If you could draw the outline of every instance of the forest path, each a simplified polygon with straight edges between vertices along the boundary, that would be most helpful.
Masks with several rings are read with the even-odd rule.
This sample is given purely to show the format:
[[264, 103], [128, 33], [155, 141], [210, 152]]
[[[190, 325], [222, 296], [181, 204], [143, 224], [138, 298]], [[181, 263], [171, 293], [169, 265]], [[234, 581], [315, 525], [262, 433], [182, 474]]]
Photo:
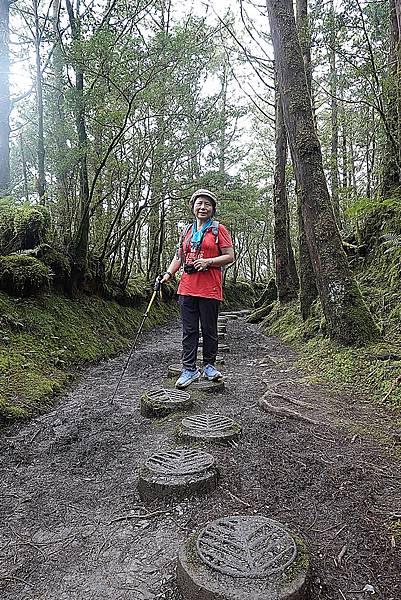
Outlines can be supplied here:
[[[227, 340], [231, 350], [225, 365], [226, 390], [221, 395], [204, 394], [191, 412], [219, 412], [242, 422], [243, 434], [237, 445], [210, 447], [222, 475], [216, 490], [206, 497], [142, 504], [137, 493], [138, 468], [151, 453], [176, 445], [173, 435], [180, 416], [153, 422], [140, 416], [138, 399], [144, 390], [161, 387], [168, 365], [177, 362], [180, 355], [180, 330], [178, 322], [146, 333], [134, 355], [113, 406], [108, 403], [126, 359], [126, 354], [86, 370], [78, 384], [49, 412], [23, 425], [9, 427], [1, 432], [0, 573], [0, 596], [2, 600], [180, 600], [174, 581], [175, 560], [179, 546], [198, 526], [223, 515], [257, 513], [280, 520], [303, 537], [312, 556], [311, 600], [359, 600], [367, 598], [401, 599], [400, 540], [393, 539], [387, 527], [401, 514], [400, 464], [386, 452], [389, 448], [356, 434], [375, 420], [382, 430], [390, 430], [390, 420], [367, 402], [336, 396], [331, 389], [309, 384], [295, 364], [296, 355], [276, 339], [266, 337], [254, 326], [238, 320], [229, 322]], [[367, 584], [377, 593], [362, 592]]]

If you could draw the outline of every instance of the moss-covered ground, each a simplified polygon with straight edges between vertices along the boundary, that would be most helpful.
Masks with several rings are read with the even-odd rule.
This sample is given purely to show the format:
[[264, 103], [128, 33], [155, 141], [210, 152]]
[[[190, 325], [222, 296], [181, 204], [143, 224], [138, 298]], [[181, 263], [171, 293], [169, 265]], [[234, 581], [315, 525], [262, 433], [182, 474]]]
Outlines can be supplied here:
[[[133, 308], [125, 306], [93, 296], [73, 300], [62, 296], [51, 294], [36, 298], [23, 299], [10, 297], [0, 292], [0, 420], [26, 417], [44, 408], [49, 402], [49, 398], [55, 395], [68, 380], [74, 368], [115, 354], [128, 346], [142, 319], [145, 305]], [[145, 324], [147, 328], [166, 320], [170, 314], [176, 310], [173, 302], [168, 304], [155, 302]]]
[[301, 368], [308, 372], [308, 380], [317, 383], [333, 383], [338, 391], [351, 390], [375, 401], [382, 401], [401, 409], [401, 383], [398, 379], [401, 372], [401, 334], [396, 327], [376, 341], [360, 347], [345, 347], [331, 340], [324, 335], [324, 322], [319, 310], [307, 321], [303, 323], [297, 304], [293, 303], [284, 307], [276, 305], [268, 318], [264, 322], [264, 328], [269, 334], [277, 336], [297, 350], [300, 356], [298, 363]]
[[363, 296], [382, 334], [377, 340], [360, 346], [346, 347], [329, 340], [326, 335], [324, 318], [319, 302], [314, 306], [312, 316], [304, 323], [300, 316], [299, 308], [295, 303], [282, 307], [276, 305], [273, 311], [264, 321], [264, 331], [276, 335], [297, 349], [300, 354], [300, 365], [307, 369], [311, 377], [318, 381], [332, 382], [339, 391], [349, 388], [374, 401], [384, 402], [398, 410], [401, 406], [401, 222], [400, 217], [401, 199], [397, 196], [385, 199], [379, 197], [369, 201], [365, 199], [354, 206], [349, 216], [356, 220], [358, 233], [357, 238], [365, 252], [363, 256], [357, 254], [350, 258], [350, 263]]

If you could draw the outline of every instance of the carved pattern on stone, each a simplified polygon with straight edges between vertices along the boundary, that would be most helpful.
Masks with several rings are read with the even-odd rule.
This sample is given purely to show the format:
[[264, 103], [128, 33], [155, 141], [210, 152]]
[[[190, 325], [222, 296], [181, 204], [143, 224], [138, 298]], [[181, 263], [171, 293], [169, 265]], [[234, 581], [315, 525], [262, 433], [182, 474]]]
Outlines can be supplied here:
[[230, 418], [223, 415], [215, 414], [201, 414], [187, 417], [182, 420], [182, 425], [185, 429], [195, 433], [208, 435], [207, 434], [215, 435], [223, 434], [232, 430], [237, 424]]
[[146, 396], [149, 401], [153, 403], [179, 404], [186, 401], [190, 399], [190, 393], [181, 390], [167, 389], [161, 389], [148, 392], [146, 392]]
[[203, 562], [214, 570], [233, 577], [266, 578], [275, 573], [281, 572], [293, 562], [298, 554], [295, 542], [291, 535], [275, 521], [259, 516], [234, 516], [216, 520], [208, 524], [198, 536], [196, 545], [198, 555]]
[[215, 461], [213, 455], [193, 449], [182, 448], [178, 448], [173, 450], [159, 453], [152, 455], [145, 463], [148, 468], [155, 473], [165, 475], [178, 476], [199, 473], [203, 472], [214, 466]]

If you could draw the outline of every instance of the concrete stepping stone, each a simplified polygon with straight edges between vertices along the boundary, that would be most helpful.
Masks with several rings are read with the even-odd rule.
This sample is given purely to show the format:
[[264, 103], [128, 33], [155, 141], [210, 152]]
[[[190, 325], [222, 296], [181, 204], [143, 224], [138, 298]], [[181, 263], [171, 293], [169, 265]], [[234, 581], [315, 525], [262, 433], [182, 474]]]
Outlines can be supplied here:
[[231, 418], [220, 414], [200, 414], [187, 417], [182, 420], [177, 433], [180, 438], [189, 441], [226, 442], [238, 439], [241, 432], [241, 426]]
[[221, 316], [218, 317], [218, 319], [224, 318], [225, 319], [228, 321], [229, 320], [234, 320], [238, 319], [240, 315], [238, 313], [234, 312], [229, 312], [231, 313], [221, 313]]
[[138, 490], [142, 501], [150, 502], [157, 498], [170, 497], [178, 497], [206, 493], [216, 488], [218, 481], [218, 471], [216, 467], [214, 457], [210, 454], [196, 449], [186, 448], [178, 448], [171, 450], [154, 454], [146, 461], [140, 471], [138, 485]]
[[187, 410], [193, 406], [193, 402], [189, 393], [183, 390], [173, 389], [163, 389], [147, 392], [140, 398], [140, 412], [142, 416], [150, 418], [153, 417], [162, 417], [176, 411]]
[[223, 379], [219, 381], [210, 381], [204, 378], [200, 378], [191, 384], [191, 388], [195, 391], [209, 393], [218, 393], [223, 392], [225, 388], [225, 384]]
[[280, 523], [262, 516], [247, 516], [224, 517], [211, 522], [184, 543], [180, 548], [177, 566], [177, 584], [185, 600], [307, 600], [309, 593], [308, 585], [309, 557], [301, 540], [296, 538]]

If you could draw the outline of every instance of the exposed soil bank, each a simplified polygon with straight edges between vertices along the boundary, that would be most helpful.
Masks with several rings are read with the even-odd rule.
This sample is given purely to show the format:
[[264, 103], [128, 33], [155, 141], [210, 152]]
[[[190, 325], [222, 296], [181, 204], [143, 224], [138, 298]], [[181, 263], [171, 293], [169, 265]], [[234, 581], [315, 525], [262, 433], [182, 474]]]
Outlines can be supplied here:
[[[397, 600], [401, 597], [399, 520], [401, 512], [400, 464], [391, 454], [399, 441], [386, 414], [370, 404], [351, 397], [340, 398], [330, 389], [310, 384], [294, 365], [296, 355], [276, 339], [265, 337], [256, 327], [239, 320], [229, 323], [227, 340], [232, 352], [225, 357], [226, 391], [218, 395], [205, 394], [197, 399], [191, 413], [219, 412], [241, 422], [243, 435], [237, 445], [209, 447], [221, 470], [221, 481], [210, 496], [180, 501], [141, 503], [137, 490], [138, 468], [151, 453], [176, 446], [174, 435], [180, 416], [171, 417], [155, 422], [139, 415], [139, 399], [143, 391], [159, 387], [165, 377], [168, 365], [180, 360], [180, 331], [178, 323], [147, 333], [135, 354], [113, 406], [109, 402], [126, 357], [121, 356], [88, 369], [78, 384], [47, 414], [1, 431], [0, 446], [1, 460], [0, 551], [0, 587], [2, 600], [119, 600], [180, 599], [174, 579], [175, 561], [180, 544], [204, 523], [224, 515], [258, 513], [285, 523], [303, 537], [311, 554], [312, 574], [311, 600], [365, 600], [369, 598]], [[376, 592], [376, 597], [362, 591], [368, 583]]]

